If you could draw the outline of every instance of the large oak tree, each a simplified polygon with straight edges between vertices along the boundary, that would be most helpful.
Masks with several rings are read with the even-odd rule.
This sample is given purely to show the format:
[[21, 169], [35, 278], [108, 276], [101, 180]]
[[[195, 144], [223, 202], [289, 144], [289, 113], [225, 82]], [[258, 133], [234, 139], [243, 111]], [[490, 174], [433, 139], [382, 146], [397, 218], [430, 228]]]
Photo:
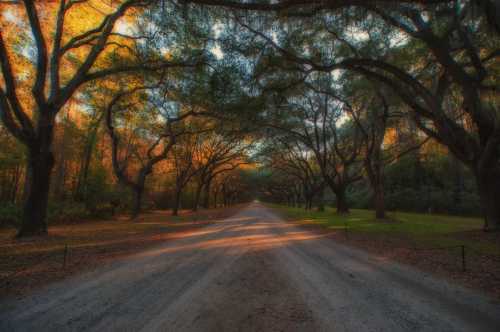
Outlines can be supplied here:
[[[93, 14], [101, 18], [96, 25], [82, 31], [67, 28], [67, 19], [80, 10], [96, 6], [93, 1], [63, 0], [49, 4], [43, 1], [24, 0], [26, 1], [11, 1], [1, 4], [2, 9], [10, 8], [29, 30], [25, 50], [33, 50], [34, 55], [26, 59], [32, 63], [32, 70], [27, 72], [15, 64], [19, 51], [16, 46], [5, 41], [3, 29], [0, 29], [0, 60], [2, 83], [0, 87], [0, 116], [3, 123], [10, 133], [26, 146], [28, 155], [28, 186], [19, 236], [47, 234], [46, 215], [51, 174], [54, 163], [52, 148], [54, 130], [56, 116], [81, 87], [91, 82], [108, 78], [112, 75], [122, 75], [139, 71], [158, 71], [166, 68], [192, 66], [197, 64], [191, 59], [182, 59], [176, 60], [168, 56], [137, 57], [136, 53], [140, 48], [139, 41], [152, 40], [149, 36], [123, 34], [116, 26], [126, 24], [125, 20], [134, 20], [134, 16], [147, 8], [153, 1], [130, 0], [116, 1], [104, 9], [98, 8]], [[30, 89], [26, 97], [21, 90], [20, 81], [25, 85], [29, 82]], [[2, 27], [8, 23], [2, 22]], [[20, 34], [27, 33], [21, 30]]]

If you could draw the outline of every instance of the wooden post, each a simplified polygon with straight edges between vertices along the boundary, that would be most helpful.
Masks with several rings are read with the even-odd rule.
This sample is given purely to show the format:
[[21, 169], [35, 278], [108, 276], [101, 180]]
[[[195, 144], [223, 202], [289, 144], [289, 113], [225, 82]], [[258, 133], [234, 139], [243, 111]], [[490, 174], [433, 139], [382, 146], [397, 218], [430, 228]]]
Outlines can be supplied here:
[[465, 245], [461, 245], [461, 249], [462, 263], [462, 272], [465, 272], [466, 271], [466, 267], [465, 250]]
[[64, 253], [63, 265], [63, 269], [67, 268], [66, 267], [67, 259], [68, 250], [68, 246], [69, 245], [65, 244]]

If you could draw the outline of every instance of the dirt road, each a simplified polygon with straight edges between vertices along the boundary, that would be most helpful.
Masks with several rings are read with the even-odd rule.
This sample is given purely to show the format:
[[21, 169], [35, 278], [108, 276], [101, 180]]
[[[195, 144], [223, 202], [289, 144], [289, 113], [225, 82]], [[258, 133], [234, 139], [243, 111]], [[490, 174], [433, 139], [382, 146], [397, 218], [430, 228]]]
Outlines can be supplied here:
[[0, 331], [463, 331], [500, 331], [500, 304], [475, 293], [433, 278], [414, 270], [336, 243], [324, 235], [307, 231], [285, 222], [261, 205], [254, 203], [233, 217], [181, 236], [162, 245], [96, 271], [54, 284], [24, 299], [5, 299], [0, 302]]

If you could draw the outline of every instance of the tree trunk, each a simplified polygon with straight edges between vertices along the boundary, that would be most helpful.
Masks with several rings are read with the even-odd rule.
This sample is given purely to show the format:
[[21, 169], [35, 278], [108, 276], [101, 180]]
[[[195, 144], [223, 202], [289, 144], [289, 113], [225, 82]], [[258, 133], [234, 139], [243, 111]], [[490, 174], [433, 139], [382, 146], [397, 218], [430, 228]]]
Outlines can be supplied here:
[[311, 210], [312, 206], [313, 195], [311, 189], [304, 185], [303, 188], [302, 194], [304, 198], [304, 209], [307, 210]]
[[176, 189], [174, 196], [174, 200], [172, 210], [172, 216], [177, 216], [178, 214], [179, 207], [180, 203], [181, 190], [180, 189]]
[[227, 195], [226, 186], [224, 183], [222, 186], [222, 192], [221, 190], [222, 198], [222, 206], [225, 207], [227, 206]]
[[382, 183], [378, 183], [375, 187], [374, 194], [374, 202], [376, 214], [376, 218], [379, 219], [383, 219], [386, 217], [385, 212], [385, 200], [383, 184]]
[[19, 165], [17, 166], [16, 167], [13, 182], [10, 195], [10, 201], [11, 203], [15, 203], [16, 201], [18, 191], [19, 183], [21, 175], [21, 166]]
[[214, 199], [213, 200], [214, 204], [214, 208], [217, 208], [218, 206], [218, 194], [219, 192], [217, 188], [216, 189], [214, 192], [214, 196], [213, 194]]
[[148, 175], [152, 172], [152, 165], [146, 165], [140, 170], [136, 180], [135, 184], [131, 183], [130, 185], [134, 195], [134, 201], [131, 216], [132, 220], [137, 218], [142, 211], [142, 203], [146, 180]]
[[197, 186], [195, 194], [195, 198], [194, 199], [192, 211], [197, 211], [199, 204], [200, 199], [202, 190], [203, 188], [203, 183], [199, 183]]
[[462, 194], [464, 190], [464, 183], [463, 166], [460, 160], [453, 155], [451, 155], [451, 163], [450, 167], [451, 167], [454, 179], [454, 187], [452, 196], [453, 198], [453, 204], [456, 206], [460, 206], [462, 203]]
[[335, 192], [336, 195], [337, 211], [338, 214], [344, 214], [349, 213], [349, 209], [346, 196], [345, 189], [340, 189]]
[[305, 199], [306, 201], [306, 210], [311, 210], [312, 208], [312, 197], [310, 196]]
[[207, 209], [210, 207], [210, 195], [211, 179], [209, 179], [205, 185], [204, 188], [204, 198], [203, 207]]
[[295, 207], [300, 208], [301, 206], [301, 199], [300, 194], [296, 193], [294, 195], [294, 203]]
[[45, 146], [41, 147], [39, 151], [30, 151], [28, 159], [27, 178], [26, 192], [21, 227], [16, 237], [21, 237], [47, 234], [47, 213], [51, 174], [54, 163], [54, 158], [50, 148], [50, 144], [44, 144]]
[[321, 187], [318, 191], [318, 198], [317, 211], [319, 212], [323, 212], [325, 211], [324, 200], [324, 189], [322, 188]]
[[140, 214], [142, 210], [142, 202], [144, 190], [144, 184], [136, 186], [133, 190], [134, 199], [131, 214], [131, 219], [133, 220], [137, 218]]
[[385, 212], [385, 206], [384, 183], [384, 171], [383, 164], [380, 157], [381, 153], [379, 145], [372, 159], [365, 159], [365, 169], [367, 173], [370, 185], [372, 189], [373, 193], [373, 202], [375, 209], [375, 215], [377, 219], [383, 219], [386, 217]]
[[54, 157], [51, 148], [52, 148], [55, 113], [45, 110], [38, 116], [36, 139], [29, 144], [28, 149], [28, 163], [25, 190], [26, 188], [21, 226], [16, 237], [21, 237], [39, 235], [45, 235], [48, 233], [47, 226], [47, 212], [50, 187], [50, 180], [52, 171], [54, 164]]
[[56, 168], [55, 171], [55, 183], [52, 184], [54, 198], [59, 201], [64, 200], [66, 196], [65, 187], [67, 169], [66, 160], [66, 153], [68, 141], [68, 131], [67, 127], [70, 120], [69, 115], [69, 111], [67, 111], [64, 119], [61, 126], [62, 133], [58, 144], [57, 155], [57, 159], [55, 163]]
[[499, 202], [500, 194], [500, 169], [492, 168], [478, 171], [475, 172], [483, 215], [485, 220], [484, 229], [486, 231], [500, 231], [500, 206]]

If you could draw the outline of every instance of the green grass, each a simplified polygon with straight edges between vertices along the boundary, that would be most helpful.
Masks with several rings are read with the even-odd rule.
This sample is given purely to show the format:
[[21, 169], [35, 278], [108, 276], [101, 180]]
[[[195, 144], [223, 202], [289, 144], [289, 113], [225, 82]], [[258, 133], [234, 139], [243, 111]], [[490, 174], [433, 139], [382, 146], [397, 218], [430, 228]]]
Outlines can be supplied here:
[[[489, 254], [500, 255], [500, 247], [498, 243], [488, 240], [485, 233], [483, 237], [480, 232], [483, 225], [483, 220], [479, 218], [461, 217], [444, 215], [395, 212], [388, 213], [387, 220], [377, 220], [374, 216], [374, 211], [353, 209], [349, 214], [339, 215], [335, 213], [335, 209], [327, 208], [325, 212], [307, 211], [301, 208], [295, 208], [279, 205], [270, 205], [270, 207], [277, 209], [285, 216], [302, 224], [317, 224], [329, 229], [336, 230], [352, 232], [379, 239], [388, 239], [399, 240], [409, 247], [424, 248], [446, 246], [465, 245], [480, 252]], [[478, 240], [478, 234], [484, 240]]]

